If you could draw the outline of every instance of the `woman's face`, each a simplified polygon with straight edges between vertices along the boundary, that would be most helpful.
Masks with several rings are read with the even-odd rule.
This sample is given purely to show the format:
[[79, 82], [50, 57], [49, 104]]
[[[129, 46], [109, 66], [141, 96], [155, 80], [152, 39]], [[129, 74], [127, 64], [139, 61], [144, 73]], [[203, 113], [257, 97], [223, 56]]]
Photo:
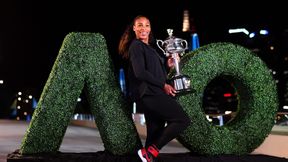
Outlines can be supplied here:
[[136, 19], [133, 27], [134, 33], [135, 31], [136, 38], [148, 44], [149, 36], [151, 29], [150, 22], [147, 18], [143, 17], [139, 17], [141, 18]]

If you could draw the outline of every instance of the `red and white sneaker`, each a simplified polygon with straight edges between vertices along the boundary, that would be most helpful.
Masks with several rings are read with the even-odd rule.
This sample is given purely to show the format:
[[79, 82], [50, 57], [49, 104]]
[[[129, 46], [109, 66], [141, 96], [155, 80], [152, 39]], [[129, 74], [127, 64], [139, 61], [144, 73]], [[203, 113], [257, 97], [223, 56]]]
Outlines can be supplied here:
[[145, 148], [141, 148], [143, 149], [138, 150], [138, 155], [142, 161], [143, 162], [153, 162], [153, 158], [152, 154], [148, 152]]

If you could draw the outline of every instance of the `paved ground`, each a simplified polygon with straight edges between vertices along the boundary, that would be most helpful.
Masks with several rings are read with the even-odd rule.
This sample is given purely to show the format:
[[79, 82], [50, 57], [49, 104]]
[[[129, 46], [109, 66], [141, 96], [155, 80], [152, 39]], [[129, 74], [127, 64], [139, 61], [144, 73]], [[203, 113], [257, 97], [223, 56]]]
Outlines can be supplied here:
[[[67, 130], [59, 151], [64, 152], [95, 152], [104, 150], [103, 144], [100, 137], [98, 130], [96, 128], [70, 125]], [[24, 121], [4, 120], [0, 120], [0, 162], [6, 162], [7, 155], [12, 152], [19, 148], [22, 139], [27, 127], [29, 123]], [[270, 134], [260, 147], [255, 150], [252, 154], [263, 154], [275, 156], [288, 158], [288, 135]], [[184, 147], [182, 147], [175, 139], [166, 146], [160, 151], [165, 153], [174, 152], [188, 152]], [[137, 124], [137, 129], [141, 134], [145, 131], [145, 127]], [[282, 132], [288, 131], [288, 127], [277, 127], [277, 131]]]
[[[103, 144], [99, 133], [97, 129], [93, 128], [70, 125], [68, 127], [59, 151], [64, 152], [72, 152], [76, 153], [83, 152], [95, 152], [104, 150]], [[7, 155], [12, 152], [19, 148], [21, 142], [29, 123], [24, 121], [4, 120], [0, 120], [0, 162], [6, 162]], [[187, 152], [187, 150], [183, 147], [176, 141], [172, 141], [167, 147], [163, 148], [163, 152]]]

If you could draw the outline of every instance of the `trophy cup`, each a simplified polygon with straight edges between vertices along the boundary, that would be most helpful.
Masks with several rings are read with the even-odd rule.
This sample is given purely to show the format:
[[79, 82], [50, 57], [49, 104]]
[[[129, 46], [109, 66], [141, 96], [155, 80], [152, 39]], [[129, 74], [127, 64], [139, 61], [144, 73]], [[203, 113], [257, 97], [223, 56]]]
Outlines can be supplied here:
[[191, 92], [195, 91], [191, 88], [190, 80], [190, 77], [186, 75], [181, 74], [177, 57], [177, 53], [178, 54], [181, 56], [183, 55], [188, 48], [188, 44], [187, 41], [180, 38], [177, 38], [173, 36], [173, 30], [171, 29], [167, 29], [168, 34], [169, 36], [165, 41], [159, 40], [157, 40], [156, 44], [164, 54], [166, 57], [170, 57], [171, 56], [173, 58], [175, 67], [176, 74], [171, 78], [170, 83], [175, 89], [176, 90], [176, 94], [182, 94], [187, 92]]

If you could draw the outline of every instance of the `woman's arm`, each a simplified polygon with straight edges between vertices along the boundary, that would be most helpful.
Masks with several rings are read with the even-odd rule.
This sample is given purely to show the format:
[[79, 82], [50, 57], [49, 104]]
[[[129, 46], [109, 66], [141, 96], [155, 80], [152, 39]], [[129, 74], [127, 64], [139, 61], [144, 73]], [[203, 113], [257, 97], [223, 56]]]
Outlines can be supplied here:
[[139, 43], [134, 43], [136, 44], [131, 44], [131, 46], [129, 50], [130, 59], [135, 75], [136, 78], [140, 80], [148, 82], [161, 88], [165, 88], [164, 87], [165, 82], [161, 81], [157, 77], [153, 76], [150, 72], [146, 70], [145, 65], [144, 51], [143, 46]]

